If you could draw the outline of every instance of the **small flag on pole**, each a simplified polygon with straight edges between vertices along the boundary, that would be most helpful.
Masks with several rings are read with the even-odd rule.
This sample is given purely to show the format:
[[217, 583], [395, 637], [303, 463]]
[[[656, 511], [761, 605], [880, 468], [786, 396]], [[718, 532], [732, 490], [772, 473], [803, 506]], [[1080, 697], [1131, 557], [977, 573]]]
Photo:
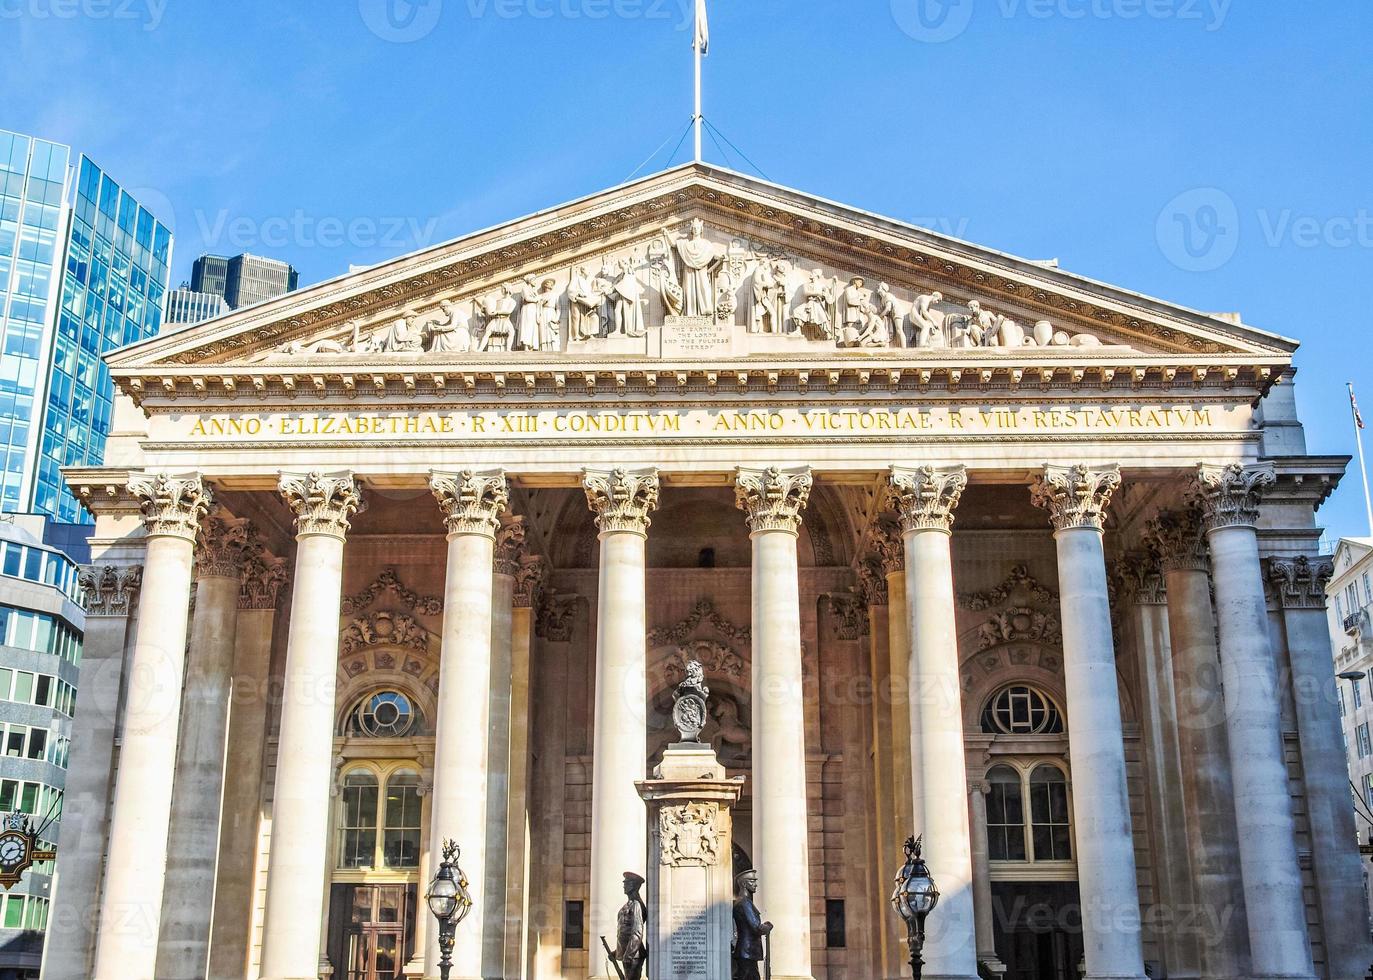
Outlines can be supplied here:
[[1366, 428], [1357, 404], [1357, 403], [1351, 383], [1348, 387], [1354, 421], [1358, 429], [1362, 430]]
[[708, 55], [709, 39], [709, 30], [706, 0], [696, 0], [696, 23], [694, 45], [702, 56]]

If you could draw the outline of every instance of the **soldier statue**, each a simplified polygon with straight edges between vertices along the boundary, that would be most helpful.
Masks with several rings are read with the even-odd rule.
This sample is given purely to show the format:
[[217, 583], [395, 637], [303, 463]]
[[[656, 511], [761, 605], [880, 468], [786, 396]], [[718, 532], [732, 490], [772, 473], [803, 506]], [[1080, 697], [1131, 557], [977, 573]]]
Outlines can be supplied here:
[[646, 879], [632, 872], [625, 872], [623, 876], [624, 882], [624, 892], [628, 900], [617, 914], [616, 948], [611, 958], [621, 965], [625, 980], [642, 980], [648, 953], [646, 938], [647, 908], [639, 894]]
[[753, 899], [758, 887], [758, 876], [756, 870], [748, 870], [737, 875], [735, 879], [736, 898], [733, 908], [735, 939], [732, 952], [732, 980], [760, 980], [759, 963], [765, 959], [765, 937], [769, 937], [774, 925], [770, 922], [763, 921]]

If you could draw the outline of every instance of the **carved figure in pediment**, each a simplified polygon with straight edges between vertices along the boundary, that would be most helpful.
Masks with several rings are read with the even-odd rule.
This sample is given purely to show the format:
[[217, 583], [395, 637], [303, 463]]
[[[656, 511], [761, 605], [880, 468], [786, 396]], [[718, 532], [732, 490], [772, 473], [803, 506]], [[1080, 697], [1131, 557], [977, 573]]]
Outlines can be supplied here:
[[667, 316], [682, 316], [684, 311], [685, 294], [677, 274], [668, 241], [656, 238], [649, 246], [648, 263], [654, 286], [661, 295]]
[[879, 284], [873, 303], [881, 323], [878, 335], [886, 337], [881, 346], [907, 347], [903, 326], [903, 317], [889, 285], [884, 282]]
[[934, 307], [944, 299], [942, 293], [936, 291], [917, 297], [910, 316], [914, 337], [915, 346], [921, 348], [941, 348], [949, 345], [949, 339], [945, 332], [946, 316]]
[[600, 336], [604, 329], [603, 311], [606, 299], [603, 280], [591, 276], [584, 265], [572, 272], [568, 293], [570, 313], [570, 338], [575, 341], [584, 341]]
[[417, 327], [415, 314], [408, 310], [405, 314], [392, 321], [387, 325], [374, 331], [372, 339], [376, 349], [383, 353], [414, 353], [423, 351], [423, 334]]
[[635, 265], [630, 259], [618, 262], [614, 272], [612, 302], [613, 309], [612, 330], [613, 334], [637, 338], [646, 335], [643, 305], [644, 288], [638, 280]]
[[980, 347], [993, 346], [998, 320], [997, 316], [989, 311], [983, 309], [979, 301], [973, 299], [967, 303], [966, 324], [968, 346]]
[[485, 319], [483, 334], [479, 347], [480, 352], [498, 351], [507, 352], [512, 350], [515, 336], [513, 317], [518, 304], [509, 285], [503, 285], [496, 294], [475, 300], [477, 310]]
[[793, 318], [798, 328], [817, 339], [834, 339], [834, 327], [837, 303], [840, 290], [838, 280], [826, 277], [821, 269], [815, 269], [802, 288], [802, 303]]
[[348, 348], [341, 342], [329, 339], [324, 339], [311, 342], [291, 341], [276, 348], [279, 353], [295, 356], [314, 354], [340, 354], [348, 352]]
[[791, 267], [787, 261], [761, 257], [753, 273], [753, 305], [750, 320], [750, 331], [754, 333], [781, 334], [786, 333], [787, 289], [787, 279]]
[[433, 353], [469, 353], [472, 348], [472, 335], [469, 317], [463, 313], [456, 302], [445, 300], [440, 302], [437, 310], [438, 314], [430, 325], [428, 332], [428, 350]]
[[689, 237], [682, 237], [667, 229], [665, 233], [678, 254], [684, 270], [681, 279], [685, 295], [684, 311], [686, 316], [712, 316], [716, 310], [717, 298], [713, 283], [714, 273], [722, 261], [721, 247], [705, 238], [705, 226], [702, 220], [696, 219], [692, 221]]
[[532, 274], [525, 276], [519, 290], [521, 304], [516, 338], [520, 350], [556, 350], [558, 346], [560, 314], [555, 279], [546, 279], [539, 284]]
[[728, 266], [721, 269], [717, 277], [715, 315], [717, 320], [721, 322], [733, 322], [738, 306], [738, 287], [739, 281]]
[[840, 324], [836, 338], [837, 345], [842, 348], [889, 346], [890, 340], [885, 321], [874, 302], [872, 292], [865, 287], [864, 277], [853, 277], [841, 296]]

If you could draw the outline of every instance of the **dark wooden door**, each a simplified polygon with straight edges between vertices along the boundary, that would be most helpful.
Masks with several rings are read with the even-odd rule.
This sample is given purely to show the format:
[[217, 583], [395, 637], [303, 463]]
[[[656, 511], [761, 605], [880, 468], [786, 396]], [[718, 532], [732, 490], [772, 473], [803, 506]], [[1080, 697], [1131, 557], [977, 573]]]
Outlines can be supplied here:
[[417, 888], [413, 885], [335, 885], [331, 890], [330, 925], [330, 957], [340, 980], [401, 980], [404, 967], [412, 956], [415, 907]]

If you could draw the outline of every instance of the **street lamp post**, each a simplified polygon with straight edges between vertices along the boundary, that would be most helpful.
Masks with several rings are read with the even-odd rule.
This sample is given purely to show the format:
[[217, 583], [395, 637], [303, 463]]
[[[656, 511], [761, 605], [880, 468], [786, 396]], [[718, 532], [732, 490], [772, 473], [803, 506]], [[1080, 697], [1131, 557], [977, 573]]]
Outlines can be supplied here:
[[425, 897], [430, 910], [439, 923], [439, 943], [441, 954], [439, 967], [442, 980], [449, 980], [452, 962], [451, 955], [454, 947], [456, 927], [466, 918], [471, 911], [473, 904], [468, 887], [469, 883], [458, 863], [460, 849], [455, 842], [448, 840], [442, 846], [442, 860]]
[[904, 845], [905, 863], [896, 877], [896, 887], [891, 899], [892, 907], [907, 925], [911, 967], [914, 980], [920, 980], [923, 966], [923, 947], [925, 939], [925, 919], [937, 905], [940, 893], [921, 854], [923, 838], [910, 837]]

